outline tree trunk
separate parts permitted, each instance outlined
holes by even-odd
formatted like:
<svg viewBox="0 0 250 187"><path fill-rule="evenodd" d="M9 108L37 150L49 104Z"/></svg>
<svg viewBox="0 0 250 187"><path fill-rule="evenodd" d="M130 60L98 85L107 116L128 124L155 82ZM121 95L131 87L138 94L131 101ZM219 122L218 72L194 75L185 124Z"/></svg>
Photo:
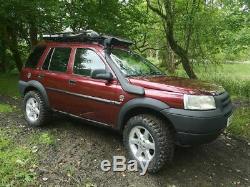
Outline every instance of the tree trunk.
<svg viewBox="0 0 250 187"><path fill-rule="evenodd" d="M0 58L1 56L0 61L0 72L5 73L6 71L6 46L4 40L1 40L1 47L0 50L1 48L0 54Z"/></svg>
<svg viewBox="0 0 250 187"><path fill-rule="evenodd" d="M187 52L179 45L177 43L174 38L173 29L173 28L167 21L167 28L165 28L167 40L169 44L169 45L174 52L179 56L183 67L189 77L189 78L193 79L197 79L197 77L193 70L193 68L191 67Z"/></svg>
<svg viewBox="0 0 250 187"><path fill-rule="evenodd" d="M0 72L5 73L6 71L6 53L5 49L2 49L1 54L0 68Z"/></svg>
<svg viewBox="0 0 250 187"><path fill-rule="evenodd" d="M165 33L166 38L172 50L180 59L183 67L190 79L196 79L197 77L194 72L190 64L187 51L179 45L178 44L175 39L173 29L174 31L175 13L175 1L173 0L167 0L163 1L164 11L161 6L162 6L161 3L160 4L158 0L158 7L153 5L151 1L150 0L146 0L148 7L154 12L161 17L162 20L164 25Z"/></svg>
<svg viewBox="0 0 250 187"><path fill-rule="evenodd" d="M8 39L9 47L11 51L17 68L20 73L21 70L23 65L22 62L20 53L18 49L17 33L15 32L13 28L8 27L7 30L9 37L8 35Z"/></svg>
<svg viewBox="0 0 250 187"><path fill-rule="evenodd" d="M38 41L37 37L38 31L36 26L32 23L30 23L30 27L29 34L30 38L31 48L33 49L34 46L37 45Z"/></svg>
<svg viewBox="0 0 250 187"><path fill-rule="evenodd" d="M176 69L175 62L174 54L170 46L169 47L169 43L167 47L168 47L168 56L169 70L170 73L174 73Z"/></svg>

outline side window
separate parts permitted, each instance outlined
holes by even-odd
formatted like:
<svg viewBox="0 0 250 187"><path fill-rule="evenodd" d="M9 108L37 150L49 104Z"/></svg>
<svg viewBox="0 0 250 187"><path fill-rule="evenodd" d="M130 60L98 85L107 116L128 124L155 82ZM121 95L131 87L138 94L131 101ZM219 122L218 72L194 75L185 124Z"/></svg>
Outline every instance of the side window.
<svg viewBox="0 0 250 187"><path fill-rule="evenodd" d="M67 71L67 67L71 50L71 48L55 48L51 49L43 65L43 69L46 70L56 71L61 72L65 72Z"/></svg>
<svg viewBox="0 0 250 187"><path fill-rule="evenodd" d="M100 58L93 50L81 48L78 48L75 55L75 59L74 66L73 70L75 74L77 74L85 76L90 76L92 71L92 70L99 69L105 69L105 65Z"/></svg>
<svg viewBox="0 0 250 187"><path fill-rule="evenodd" d="M25 65L25 67L31 68L35 68L37 65L43 53L46 48L45 46L37 46L32 52L29 57Z"/></svg>

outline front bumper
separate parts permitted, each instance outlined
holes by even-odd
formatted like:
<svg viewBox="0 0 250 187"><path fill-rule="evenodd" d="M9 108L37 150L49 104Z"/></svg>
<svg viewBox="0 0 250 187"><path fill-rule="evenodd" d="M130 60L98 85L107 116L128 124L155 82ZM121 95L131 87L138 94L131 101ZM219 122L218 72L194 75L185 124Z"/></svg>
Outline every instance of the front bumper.
<svg viewBox="0 0 250 187"><path fill-rule="evenodd" d="M217 100L217 109L208 111L193 111L181 109L176 109L172 108L166 109L161 111L162 114L168 118L173 125L176 131L176 140L177 144L184 145L192 145L203 144L208 143L216 139L223 131L226 128L228 119L232 114L233 109L231 101L229 100L226 105L224 103ZM218 96L221 97L223 96Z"/></svg>
<svg viewBox="0 0 250 187"><path fill-rule="evenodd" d="M176 144L179 145L184 146L188 146L199 145L209 143L213 141L222 133L224 129L222 129L214 133L204 134L195 134L191 133L179 132L176 134Z"/></svg>

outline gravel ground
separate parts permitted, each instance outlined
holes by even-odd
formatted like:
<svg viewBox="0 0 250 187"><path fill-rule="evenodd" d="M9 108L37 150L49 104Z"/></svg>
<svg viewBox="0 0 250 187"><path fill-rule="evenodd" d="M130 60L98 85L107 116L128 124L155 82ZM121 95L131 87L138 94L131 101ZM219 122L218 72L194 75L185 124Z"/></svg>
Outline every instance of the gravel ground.
<svg viewBox="0 0 250 187"><path fill-rule="evenodd" d="M250 143L243 140L236 139L227 135L222 135L215 141L207 145L197 147L187 148L177 147L173 162L158 173L153 175L147 174L141 177L138 172L103 172L100 168L101 161L105 159L112 160L112 155L126 155L122 143L122 137L112 130L98 127L75 119L60 115L55 115L54 120L46 126L41 128L29 128L26 123L20 109L20 100L15 100L0 96L0 102L7 103L17 107L17 111L5 114L0 113L0 128L17 128L21 131L14 138L22 144L22 142L27 142L27 137L35 135L42 132L47 132L55 137L55 142L51 145L38 147L37 155L38 159L38 165L36 169L38 183L42 186L112 186L116 187L121 186L148 186L152 187L157 186L250 186Z"/></svg>

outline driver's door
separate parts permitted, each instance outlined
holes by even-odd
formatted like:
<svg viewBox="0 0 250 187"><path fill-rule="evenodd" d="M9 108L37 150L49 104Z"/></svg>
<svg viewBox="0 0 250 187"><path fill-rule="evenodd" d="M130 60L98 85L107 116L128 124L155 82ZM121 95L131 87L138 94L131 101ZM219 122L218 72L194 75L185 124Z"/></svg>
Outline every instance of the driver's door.
<svg viewBox="0 0 250 187"><path fill-rule="evenodd" d="M114 117L114 113L118 113L119 109L120 109L119 94L121 91L120 87L115 79L109 82L105 80L99 80L91 78L91 72L95 69L102 69L109 70L109 68L99 56L94 49L82 48L75 48L74 51L75 56L73 65L72 66L72 76L70 82L70 88L71 96L72 110L73 114L80 116L80 117L111 125L113 125L115 121Z"/></svg>

